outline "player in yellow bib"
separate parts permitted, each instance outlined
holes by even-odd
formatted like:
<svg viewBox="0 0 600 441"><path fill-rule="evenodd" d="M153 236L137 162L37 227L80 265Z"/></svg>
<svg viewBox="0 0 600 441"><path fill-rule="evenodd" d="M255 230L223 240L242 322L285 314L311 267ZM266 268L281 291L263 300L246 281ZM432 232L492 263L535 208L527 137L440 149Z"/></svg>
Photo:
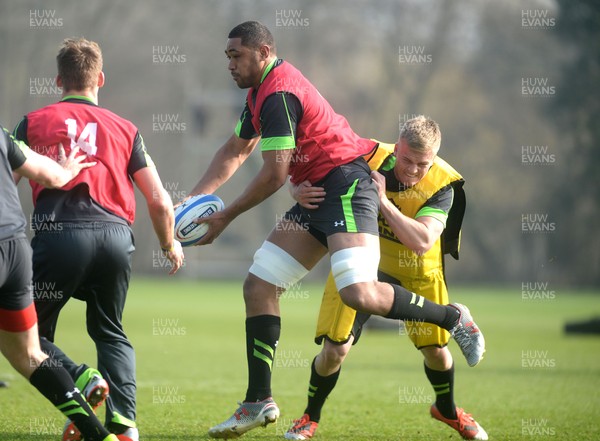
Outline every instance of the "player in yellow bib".
<svg viewBox="0 0 600 441"><path fill-rule="evenodd" d="M380 247L379 280L401 284L405 288L439 304L448 304L448 294L445 281L443 255L450 254L458 260L461 226L465 208L464 181L458 172L437 155L441 142L441 134L437 122L422 116L407 121L402 128L397 145L380 143L377 149L366 157L379 190L381 204L379 218ZM370 316L355 311L343 303L330 273L326 284L317 326L316 343L324 342L323 348L312 363L307 407L302 418L296 420L285 435L287 439L305 440L311 438L316 431L325 400L334 388L340 373L341 365L351 347L358 340L362 326ZM446 330L428 322L404 322L406 333L423 355L426 375L436 394L436 400L430 410L431 416L453 427L465 439L488 440L487 433L470 415L454 404L454 362L447 346L450 336ZM306 208L316 207L324 195L323 189L306 182L292 189L293 196Z"/></svg>

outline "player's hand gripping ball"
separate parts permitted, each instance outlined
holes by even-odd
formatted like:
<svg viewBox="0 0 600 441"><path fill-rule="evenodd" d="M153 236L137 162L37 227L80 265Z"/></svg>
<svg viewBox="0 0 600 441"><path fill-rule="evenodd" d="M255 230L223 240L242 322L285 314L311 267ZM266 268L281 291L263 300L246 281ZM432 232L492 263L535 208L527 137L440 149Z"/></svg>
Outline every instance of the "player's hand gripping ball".
<svg viewBox="0 0 600 441"><path fill-rule="evenodd" d="M194 222L195 219L209 216L224 209L224 203L218 196L201 194L193 196L180 205L175 210L175 239L180 242L183 247L191 246L198 242L208 232L208 224L198 224Z"/></svg>

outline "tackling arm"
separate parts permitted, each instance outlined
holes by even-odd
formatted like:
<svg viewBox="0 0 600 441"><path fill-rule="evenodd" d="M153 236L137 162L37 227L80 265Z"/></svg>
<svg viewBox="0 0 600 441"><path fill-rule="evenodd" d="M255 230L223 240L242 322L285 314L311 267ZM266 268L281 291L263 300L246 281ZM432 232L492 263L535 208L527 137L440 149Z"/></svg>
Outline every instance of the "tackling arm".
<svg viewBox="0 0 600 441"><path fill-rule="evenodd" d="M314 187L309 181L305 181L297 185L293 185L290 181L289 186L290 195L303 207L309 209L314 209L318 208L318 204L323 201L326 194L323 187Z"/></svg>
<svg viewBox="0 0 600 441"><path fill-rule="evenodd" d="M434 217L424 216L413 219L408 217L403 214L386 198L385 202L381 201L380 209L381 213L396 236L404 245L413 251L418 255L422 255L430 250L442 233L445 227L443 223Z"/></svg>
<svg viewBox="0 0 600 441"><path fill-rule="evenodd" d="M378 188L380 203L380 211L388 224L398 239L407 247L413 251L418 255L422 255L430 250L442 233L445 227L443 222L431 216L421 216L415 219L409 217L405 215L387 198L385 188L385 177L375 170L370 174Z"/></svg>
<svg viewBox="0 0 600 441"><path fill-rule="evenodd" d="M18 168L13 171L18 174L34 181L48 188L59 188L65 185L75 177L85 168L94 166L97 162L81 162L88 157L84 155L76 157L79 147L72 148L69 156L65 158L65 154L62 145L59 148L60 154L58 163L47 157L39 154L27 148L26 161Z"/></svg>

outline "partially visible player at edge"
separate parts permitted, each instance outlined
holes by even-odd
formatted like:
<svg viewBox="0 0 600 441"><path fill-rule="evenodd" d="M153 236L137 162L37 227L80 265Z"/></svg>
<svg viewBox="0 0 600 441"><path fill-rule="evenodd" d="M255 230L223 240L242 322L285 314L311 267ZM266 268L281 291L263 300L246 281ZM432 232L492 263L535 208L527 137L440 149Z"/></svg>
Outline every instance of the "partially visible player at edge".
<svg viewBox="0 0 600 441"><path fill-rule="evenodd" d="M17 371L24 377L80 430L88 441L117 441L117 437L106 430L75 385L69 373L58 363L43 352L40 347L37 329L37 319L33 303L31 249L25 233L26 220L22 210L12 173L29 178L43 186L50 188L60 187L72 180L81 170L94 166L95 162L81 162L88 158L84 155L77 156L78 148L71 149L69 156L65 159L62 147L57 148L61 154L61 165L30 150L26 145L15 140L4 128L0 127L0 310L0 351Z"/></svg>
<svg viewBox="0 0 600 441"><path fill-rule="evenodd" d="M407 121L402 128L396 145L380 143L377 150L367 158L379 190L381 206L379 219L381 254L379 269L379 280L400 284L407 289L418 292L426 298L439 304L449 303L444 268L444 253L458 258L461 225L465 208L464 181L458 172L437 155L441 144L441 132L436 122L423 116L418 116ZM296 420L285 435L286 439L305 440L313 437L318 426L323 405L338 381L342 364L351 348L359 339L362 327L369 317L343 304L330 274L326 284L320 311L315 342L324 344L322 350L313 360L308 390L308 403L303 416ZM404 324L409 337L424 356L424 371L436 395L436 400L430 409L430 415L456 429L464 439L487 440L487 433L474 419L454 402L454 362L448 347L449 333L433 324L406 321ZM293 196L303 206L310 209L318 206L324 195L323 189L306 182L294 187Z"/></svg>
<svg viewBox="0 0 600 441"><path fill-rule="evenodd" d="M230 418L209 430L209 436L217 438L236 437L254 428L276 421L280 413L271 393L271 370L280 333L279 293L303 278L329 250L334 280L344 303L358 310L397 319L427 320L449 330L463 329L472 319L467 310L457 306L437 305L399 286L376 281L379 250L377 217L379 201L377 188L370 176L370 170L362 156L375 148L375 142L362 139L352 131L345 118L337 114L309 81L289 63L277 58L274 40L269 30L259 22L244 22L229 32L225 53L229 61L228 69L239 88L250 88L244 110L233 135L216 153L207 171L189 194L213 193L235 173L262 138L261 147L263 166L239 197L220 212L196 222L209 224L209 230L199 245L211 243L237 216L262 202L285 184L289 174L294 184L308 180L326 188L327 196L317 209L309 212L296 204L275 227L257 252L243 287L246 310L246 336L249 385L244 401ZM468 354L483 352L481 333L474 327L457 341Z"/></svg>
<svg viewBox="0 0 600 441"><path fill-rule="evenodd" d="M35 236L32 241L35 305L38 317L42 349L47 353L56 354L94 408L102 404L110 387L106 410L106 426L124 440L137 441L135 354L121 323L131 272L131 257L135 248L131 227L135 214L134 182L143 195L161 248L172 266L170 274L174 274L183 263L183 253L180 243L174 240L174 215L172 201L163 186L155 166L147 152L142 138L134 124L98 105L98 92L105 82L101 49L97 43L80 38L64 40L57 56L57 85L63 89L61 101L30 113L15 128L15 137L29 144L32 149L51 157L56 154L55 147L59 142L71 149L77 146L97 161L97 166L83 173L61 189L50 191L31 181L34 204L33 225ZM86 320L88 333L95 343L98 356L98 370L74 363L53 344L60 310L72 296L87 303ZM63 434L63 441L77 441L83 437L68 421ZM35 288L48 286L63 294L60 299L49 298Z"/></svg>

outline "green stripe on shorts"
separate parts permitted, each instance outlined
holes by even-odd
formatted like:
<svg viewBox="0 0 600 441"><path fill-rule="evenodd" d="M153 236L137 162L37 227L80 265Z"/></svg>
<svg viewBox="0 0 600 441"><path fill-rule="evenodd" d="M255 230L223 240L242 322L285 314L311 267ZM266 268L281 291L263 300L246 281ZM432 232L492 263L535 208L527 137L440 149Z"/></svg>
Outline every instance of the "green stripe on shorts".
<svg viewBox="0 0 600 441"><path fill-rule="evenodd" d="M352 207L352 197L354 196L357 184L359 180L357 178L351 186L346 194L341 196L342 203L342 207L347 228L346 227L347 232L351 232L353 233L358 232L356 224Z"/></svg>

